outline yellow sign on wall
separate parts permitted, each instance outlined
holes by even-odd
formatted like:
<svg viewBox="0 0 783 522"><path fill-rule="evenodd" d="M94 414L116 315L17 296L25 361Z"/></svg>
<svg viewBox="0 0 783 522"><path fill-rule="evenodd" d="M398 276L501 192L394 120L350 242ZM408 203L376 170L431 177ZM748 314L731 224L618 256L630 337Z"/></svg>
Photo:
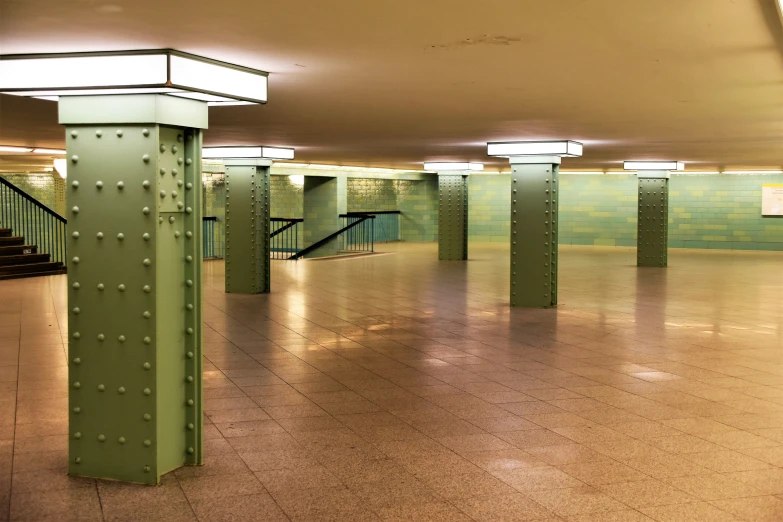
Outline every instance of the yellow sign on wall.
<svg viewBox="0 0 783 522"><path fill-rule="evenodd" d="M762 187L762 216L783 216L783 184L764 184Z"/></svg>

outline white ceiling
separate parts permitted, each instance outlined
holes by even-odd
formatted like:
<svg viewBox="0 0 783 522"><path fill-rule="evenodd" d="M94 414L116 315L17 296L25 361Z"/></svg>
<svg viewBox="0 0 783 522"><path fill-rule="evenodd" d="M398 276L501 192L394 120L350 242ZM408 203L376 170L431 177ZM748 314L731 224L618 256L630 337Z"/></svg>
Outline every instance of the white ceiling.
<svg viewBox="0 0 783 522"><path fill-rule="evenodd" d="M417 168L425 161L484 161L502 167L503 161L486 158L485 141L564 138L585 142L584 158L564 160L564 168L620 168L624 159L678 159L697 170L715 167L781 167L783 160L783 33L774 0L293 0L282 2L191 0L187 2L161 2L157 0L0 0L0 54L169 47L270 71L270 97L267 106L211 108L207 145L259 144L296 146L298 162ZM64 131L57 123L55 103L0 95L0 144L63 147Z"/></svg>

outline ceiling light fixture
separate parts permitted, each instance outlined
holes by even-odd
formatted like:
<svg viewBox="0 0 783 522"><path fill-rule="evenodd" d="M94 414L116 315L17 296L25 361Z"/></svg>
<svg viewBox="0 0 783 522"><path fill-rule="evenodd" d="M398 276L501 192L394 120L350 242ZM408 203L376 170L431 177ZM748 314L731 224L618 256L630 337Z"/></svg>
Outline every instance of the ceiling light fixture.
<svg viewBox="0 0 783 522"><path fill-rule="evenodd" d="M33 149L28 147L8 146L4 146L0 145L0 152L4 152L25 153L29 153L33 151Z"/></svg>
<svg viewBox="0 0 783 522"><path fill-rule="evenodd" d="M446 171L483 171L484 167L483 163L455 162L424 162L424 170L433 172Z"/></svg>
<svg viewBox="0 0 783 522"><path fill-rule="evenodd" d="M152 50L18 55L0 56L0 93L54 99L60 96L107 94L165 94L204 101L211 105L266 104L268 92L268 73L261 71L170 49Z"/></svg>
<svg viewBox="0 0 783 522"><path fill-rule="evenodd" d="M684 170L684 163L677 161L624 161L624 170L637 171L680 171Z"/></svg>
<svg viewBox="0 0 783 522"><path fill-rule="evenodd" d="M549 156L572 157L582 157L583 147L582 143L569 140L562 140L560 141L533 141L505 142L487 143L487 152L488 156L503 157L526 156Z"/></svg>
<svg viewBox="0 0 783 522"><path fill-rule="evenodd" d="M226 147L204 147L202 150L202 158L215 159L247 159L251 158L281 160L289 160L294 159L294 155L295 149L288 147L245 146L244 146Z"/></svg>

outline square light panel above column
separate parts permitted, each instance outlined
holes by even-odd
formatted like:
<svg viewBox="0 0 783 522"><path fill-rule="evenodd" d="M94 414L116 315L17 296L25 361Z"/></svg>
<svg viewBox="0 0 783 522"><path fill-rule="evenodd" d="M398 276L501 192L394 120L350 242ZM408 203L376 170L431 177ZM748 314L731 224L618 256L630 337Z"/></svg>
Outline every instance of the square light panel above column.
<svg viewBox="0 0 783 522"><path fill-rule="evenodd" d="M680 171L684 170L684 163L676 161L624 161L624 170L635 171L653 170L654 171Z"/></svg>
<svg viewBox="0 0 783 522"><path fill-rule="evenodd" d="M439 172L440 171L483 171L484 167L483 163L453 162L424 162L424 169L427 171Z"/></svg>
<svg viewBox="0 0 783 522"><path fill-rule="evenodd" d="M200 100L216 106L223 105L266 104L268 91L268 73L261 71L170 49L153 50L19 55L0 56L0 93L57 100L61 96L128 94L164 94Z"/></svg>
<svg viewBox="0 0 783 522"><path fill-rule="evenodd" d="M202 158L209 159L249 159L254 158L261 159L284 160L290 160L294 159L294 148L284 147L250 146L239 146L235 147L204 147L202 150Z"/></svg>
<svg viewBox="0 0 783 522"><path fill-rule="evenodd" d="M583 147L582 143L568 140L560 141L535 141L503 142L487 143L487 152L488 156L503 157L526 156L549 156L572 157L578 157L582 156Z"/></svg>

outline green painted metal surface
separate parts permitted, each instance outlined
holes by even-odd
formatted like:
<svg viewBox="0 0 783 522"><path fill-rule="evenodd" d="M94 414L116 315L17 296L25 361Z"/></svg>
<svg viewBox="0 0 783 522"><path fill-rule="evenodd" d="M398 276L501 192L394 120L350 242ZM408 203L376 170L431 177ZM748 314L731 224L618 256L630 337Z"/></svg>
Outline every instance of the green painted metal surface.
<svg viewBox="0 0 783 522"><path fill-rule="evenodd" d="M226 271L225 286L226 292L250 294L265 293L270 292L270 183L269 166L226 165L225 209L226 237Z"/></svg>
<svg viewBox="0 0 783 522"><path fill-rule="evenodd" d="M327 237L342 228L342 219L338 216L347 212L347 178L342 175L337 177L305 176L303 206L304 219L303 226L303 246L307 247ZM336 255L340 245L339 240L336 238L323 246L308 254L308 258Z"/></svg>
<svg viewBox="0 0 783 522"><path fill-rule="evenodd" d="M152 124L68 125L66 135L69 178L67 186L69 315L69 474L152 484L158 483L161 475L184 464L203 464L203 434L201 374L201 130Z"/></svg>
<svg viewBox="0 0 783 522"><path fill-rule="evenodd" d="M468 256L468 176L461 174L438 174L439 187L438 240L438 252L439 260L466 260Z"/></svg>
<svg viewBox="0 0 783 522"><path fill-rule="evenodd" d="M511 178L511 232L510 302L513 307L547 308L557 305L558 253L558 178L559 164L513 164Z"/></svg>
<svg viewBox="0 0 783 522"><path fill-rule="evenodd" d="M669 181L668 177L643 177L639 176L638 183L637 265L651 267L666 267L668 263L668 208L669 198L668 185Z"/></svg>

